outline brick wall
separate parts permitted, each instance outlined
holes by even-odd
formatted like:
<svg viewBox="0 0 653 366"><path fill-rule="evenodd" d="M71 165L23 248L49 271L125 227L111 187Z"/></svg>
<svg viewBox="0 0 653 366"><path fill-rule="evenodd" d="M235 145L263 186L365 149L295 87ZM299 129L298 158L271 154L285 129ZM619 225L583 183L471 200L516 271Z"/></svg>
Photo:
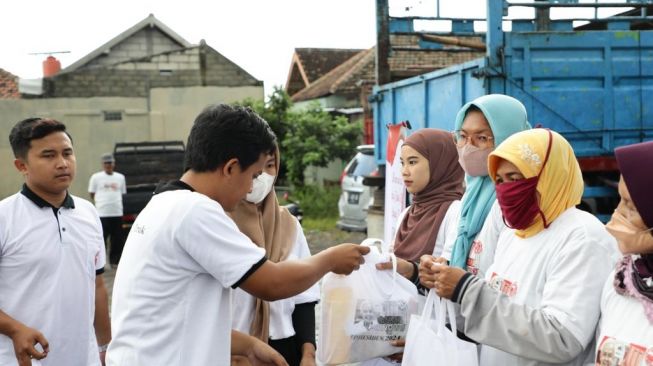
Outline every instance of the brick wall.
<svg viewBox="0 0 653 366"><path fill-rule="evenodd" d="M134 97L147 97L151 88L170 87L213 86L261 86L262 82L257 80L242 69L206 45L200 46L144 57L107 66L86 67L44 80L45 90L44 97L102 97L111 96ZM202 64L206 65L203 71Z"/></svg>
<svg viewBox="0 0 653 366"><path fill-rule="evenodd" d="M106 66L142 57L146 57L164 52L185 49L179 43L173 40L157 28L152 28L148 27L142 29L113 47L112 49L105 50L105 54L92 60L81 68L94 68L100 66Z"/></svg>
<svg viewBox="0 0 653 366"><path fill-rule="evenodd" d="M210 47L202 44L201 49L205 56L206 64L206 68L205 81L206 85L223 86L259 86L263 85L263 82L255 78L240 67Z"/></svg>

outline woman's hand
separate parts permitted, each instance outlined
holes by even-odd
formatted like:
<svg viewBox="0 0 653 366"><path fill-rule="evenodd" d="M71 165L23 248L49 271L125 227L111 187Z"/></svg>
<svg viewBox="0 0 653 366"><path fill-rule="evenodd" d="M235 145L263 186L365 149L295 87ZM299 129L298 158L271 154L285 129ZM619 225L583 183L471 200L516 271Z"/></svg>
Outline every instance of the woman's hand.
<svg viewBox="0 0 653 366"><path fill-rule="evenodd" d="M383 358L391 362L396 363L401 363L403 359L403 352L400 352ZM396 347L405 347L405 339L401 339L393 341L392 340L391 344Z"/></svg>
<svg viewBox="0 0 653 366"><path fill-rule="evenodd" d="M433 274L429 277L432 285L439 297L450 299L453 297L454 291L463 276L467 272L460 268L447 266L446 262L437 261L431 265L430 272Z"/></svg>
<svg viewBox="0 0 653 366"><path fill-rule="evenodd" d="M403 259L397 257L397 273L410 280L414 274L414 267L412 263ZM378 263L376 266L377 270L392 270L393 266L391 260L390 262Z"/></svg>
<svg viewBox="0 0 653 366"><path fill-rule="evenodd" d="M300 362L300 366L316 366L315 353L315 346L311 343L304 343L302 347L302 358Z"/></svg>
<svg viewBox="0 0 653 366"><path fill-rule="evenodd" d="M423 255L420 259L419 268L418 266L419 274L419 278L422 285L427 288L433 288L435 281L435 273L431 269L434 263L446 263L446 260L443 258L437 258L431 255Z"/></svg>

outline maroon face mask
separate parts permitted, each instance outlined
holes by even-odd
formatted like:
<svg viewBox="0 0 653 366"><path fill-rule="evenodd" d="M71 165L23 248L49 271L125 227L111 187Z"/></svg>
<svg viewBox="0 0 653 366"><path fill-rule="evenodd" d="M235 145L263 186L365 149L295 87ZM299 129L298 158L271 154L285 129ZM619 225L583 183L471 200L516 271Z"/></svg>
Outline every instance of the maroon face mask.
<svg viewBox="0 0 653 366"><path fill-rule="evenodd" d="M495 188L498 202L500 206L505 224L512 229L523 230L529 227L538 213L542 216L545 229L549 226L543 213L539 206L536 188L541 174L548 160L552 144L552 135L549 130L549 142L545 159L540 171L537 176L516 181L497 184Z"/></svg>

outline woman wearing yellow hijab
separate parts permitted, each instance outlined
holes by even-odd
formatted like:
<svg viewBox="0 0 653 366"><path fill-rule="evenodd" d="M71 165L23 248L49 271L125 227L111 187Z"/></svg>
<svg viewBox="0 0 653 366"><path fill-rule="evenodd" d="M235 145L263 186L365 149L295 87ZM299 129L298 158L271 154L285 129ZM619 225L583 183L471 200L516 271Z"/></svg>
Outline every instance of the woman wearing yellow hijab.
<svg viewBox="0 0 653 366"><path fill-rule="evenodd" d="M599 220L590 214L574 208L580 201L583 189L582 175L572 148L564 138L555 132L544 129L534 129L514 134L497 147L488 160L490 176L496 185L497 197L507 228L500 234L494 261L483 279L443 263L424 260L420 264L420 279L425 286L435 289L438 295L461 304L461 314L465 318L464 334L482 344L479 365L543 365L553 363L580 365L592 351L591 345L599 317L599 308L601 289L616 259L616 243Z"/></svg>

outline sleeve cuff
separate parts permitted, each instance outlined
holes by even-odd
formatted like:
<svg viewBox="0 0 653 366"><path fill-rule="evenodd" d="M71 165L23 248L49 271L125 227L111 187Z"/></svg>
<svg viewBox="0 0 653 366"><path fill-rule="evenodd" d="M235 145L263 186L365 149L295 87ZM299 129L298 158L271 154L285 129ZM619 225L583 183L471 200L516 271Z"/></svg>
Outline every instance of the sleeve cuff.
<svg viewBox="0 0 653 366"><path fill-rule="evenodd" d="M416 285L419 285L419 271L418 264L415 262L411 262L411 263L413 267L413 273L410 279L411 282Z"/></svg>
<svg viewBox="0 0 653 366"><path fill-rule="evenodd" d="M456 286L453 293L452 297L452 301L453 301L459 304L462 302L462 299L467 288L469 284L472 280L473 279L473 275L467 271L459 281Z"/></svg>
<svg viewBox="0 0 653 366"><path fill-rule="evenodd" d="M263 258L253 265L252 266L238 281L231 286L232 289L236 289L238 287L257 270L265 263L267 262L267 257L263 255Z"/></svg>
<svg viewBox="0 0 653 366"><path fill-rule="evenodd" d="M292 314L292 321L298 346L300 346L306 343L310 343L316 346L315 333L315 306L318 302L310 302L296 305L295 309Z"/></svg>

